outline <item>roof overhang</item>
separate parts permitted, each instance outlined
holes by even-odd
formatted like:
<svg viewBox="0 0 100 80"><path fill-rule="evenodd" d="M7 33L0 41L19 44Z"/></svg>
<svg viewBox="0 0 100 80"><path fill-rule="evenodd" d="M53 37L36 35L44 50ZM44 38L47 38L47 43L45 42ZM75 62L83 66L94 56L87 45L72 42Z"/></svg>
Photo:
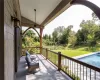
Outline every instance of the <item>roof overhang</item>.
<svg viewBox="0 0 100 80"><path fill-rule="evenodd" d="M68 8L69 8L70 4L70 2L73 0L19 0L20 4L21 14L22 18L21 19L22 23L21 21L22 26L34 27L35 18L35 14L34 9L36 9L37 10L36 15L36 21L37 27L41 27L45 26L59 15Z"/></svg>

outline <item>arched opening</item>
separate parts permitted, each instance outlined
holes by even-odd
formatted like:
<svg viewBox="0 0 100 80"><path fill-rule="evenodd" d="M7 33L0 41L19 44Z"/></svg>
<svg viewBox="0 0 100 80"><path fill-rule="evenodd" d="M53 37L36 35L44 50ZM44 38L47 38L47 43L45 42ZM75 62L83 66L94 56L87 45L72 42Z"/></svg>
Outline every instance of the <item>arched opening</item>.
<svg viewBox="0 0 100 80"><path fill-rule="evenodd" d="M71 3L72 5L79 4L89 7L92 11L93 9L93 11L97 16L100 20L100 8L98 6L91 2L86 0L73 0Z"/></svg>
<svg viewBox="0 0 100 80"><path fill-rule="evenodd" d="M38 31L37 32L36 28L30 28L30 27L26 29L22 34L22 39L24 37L26 32L31 29L33 29L37 34L39 38L40 36L40 35Z"/></svg>
<svg viewBox="0 0 100 80"><path fill-rule="evenodd" d="M80 3L82 4L78 5L73 5L77 3L74 3L74 1L71 3L73 3L72 6L64 12L49 24L47 25L49 26L45 26L49 29L45 29L44 32L46 32L48 34L50 29L54 30L52 29L55 29L52 27L56 27L54 28L56 29L55 34L56 36L56 30L57 31L63 28L64 25L65 29L67 27L70 25L73 25L74 30L75 28L79 28L80 27L80 23L82 23L82 20L86 20L85 23L86 23L90 21L92 25L92 21L89 20L92 20L92 15L91 15L93 10L95 9L92 10L91 8L88 8L92 6L87 7L89 6L84 6L82 3L84 3L84 1L83 0L80 1L83 1L83 2ZM68 45L70 43L67 42L66 44L61 42L66 42L64 37L65 36L61 36L65 34L58 32L57 39L55 38L57 37L53 37L53 40L55 41L51 41L55 44L53 44L54 46L49 48L54 49L56 49L59 45L60 44L64 44L69 46L66 47L70 46ZM70 38L75 37L76 37L76 38L74 38L72 42L71 40L73 39L70 39L69 38L69 42L70 40L71 42L73 46L73 48L77 46L74 46L74 43L73 43L75 40L77 38L75 35L77 33L78 29L74 31L77 31L72 33L73 35L74 36L70 35L72 37ZM84 13L80 13L81 11L80 10L78 11L74 10L76 7L74 6L77 6L78 9L79 7L82 11L81 6L82 7L86 8L86 11L85 8L82 12ZM88 13L90 9L91 12L85 16L82 16L82 14L84 14ZM69 14L68 10L69 12L71 7L74 7L74 8ZM75 17L72 16L75 14L76 14L79 13L81 14L79 14ZM84 42L83 43L85 44L86 39L83 39ZM49 41L48 39L47 44L45 41L46 46L47 45ZM52 31L50 31L50 35L52 35ZM81 33L83 34L85 33L82 33L82 31L80 29ZM56 28L58 27L61 26L61 28L60 28ZM67 36L66 40L68 40L68 37ZM83 19L78 19L81 17ZM85 17L90 17L88 18L83 18ZM90 3L92 2L87 1ZM65 54L67 55L66 51ZM79 4L78 1L77 4ZM95 6L97 7L96 4ZM84 49L85 51L85 46ZM91 28L90 26L89 28ZM98 30L100 30L99 28ZM99 33L98 31L97 33ZM85 35L81 35L83 36ZM50 46L52 46L51 44ZM81 55L80 53L79 55ZM88 12L87 11L88 9ZM75 18L77 19L74 19ZM56 48L55 47L56 45ZM74 55L74 52L73 53Z"/></svg>
<svg viewBox="0 0 100 80"><path fill-rule="evenodd" d="M39 53L40 52L39 48L40 44L40 34L36 28L29 28L31 27L27 28L28 29L24 28L22 35L22 55L25 55L25 50L29 51L31 54L35 53Z"/></svg>

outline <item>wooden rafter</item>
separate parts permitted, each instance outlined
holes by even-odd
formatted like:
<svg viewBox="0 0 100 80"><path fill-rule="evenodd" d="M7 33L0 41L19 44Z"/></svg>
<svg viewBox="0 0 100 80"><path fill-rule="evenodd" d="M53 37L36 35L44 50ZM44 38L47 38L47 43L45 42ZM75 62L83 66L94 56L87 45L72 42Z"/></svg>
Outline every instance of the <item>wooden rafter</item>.
<svg viewBox="0 0 100 80"><path fill-rule="evenodd" d="M45 25L44 26L52 20L59 15L64 11L70 6L70 2L73 0L62 0L59 4L50 14L42 23L41 25Z"/></svg>
<svg viewBox="0 0 100 80"><path fill-rule="evenodd" d="M22 16L21 19L21 26L27 26L33 28L33 27L37 28L38 28L42 27L38 24L26 18ZM36 24L36 27L34 25Z"/></svg>

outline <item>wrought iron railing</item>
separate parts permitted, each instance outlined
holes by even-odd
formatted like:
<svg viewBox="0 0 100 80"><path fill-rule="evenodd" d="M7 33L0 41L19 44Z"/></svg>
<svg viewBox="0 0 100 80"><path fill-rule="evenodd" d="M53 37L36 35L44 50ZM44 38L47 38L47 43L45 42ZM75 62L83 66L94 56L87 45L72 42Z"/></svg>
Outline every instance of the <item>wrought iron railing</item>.
<svg viewBox="0 0 100 80"><path fill-rule="evenodd" d="M96 67L80 61L70 57L64 55L59 52L58 53L44 48L42 48L43 51L42 52L43 56L47 59L49 60L58 67L58 70L61 70L71 77L73 80L100 80L100 68Z"/></svg>
<svg viewBox="0 0 100 80"><path fill-rule="evenodd" d="M45 58L46 56L46 48L42 48L42 54Z"/></svg>
<svg viewBox="0 0 100 80"><path fill-rule="evenodd" d="M48 59L54 64L57 66L58 66L58 53L47 49L48 55L47 54L47 59Z"/></svg>
<svg viewBox="0 0 100 80"><path fill-rule="evenodd" d="M61 70L71 77L73 80L100 80L100 68L96 67L80 61L76 59L66 56L62 54L60 53L62 52L57 52L59 53L46 49L48 48L33 47L28 47L26 48L25 49L24 47L23 52L25 52L25 50L30 51L31 48L33 51L32 53L40 53L40 48L42 51L42 53L41 53L44 57L50 61L55 65L57 66L58 70Z"/></svg>

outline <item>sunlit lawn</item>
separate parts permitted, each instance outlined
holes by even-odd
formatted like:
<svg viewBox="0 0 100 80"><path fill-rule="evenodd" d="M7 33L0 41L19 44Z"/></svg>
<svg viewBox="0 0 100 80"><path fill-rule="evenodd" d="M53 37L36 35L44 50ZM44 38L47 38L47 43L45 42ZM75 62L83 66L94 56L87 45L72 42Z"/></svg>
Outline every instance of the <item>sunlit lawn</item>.
<svg viewBox="0 0 100 80"><path fill-rule="evenodd" d="M85 46L78 46L74 48L70 48L60 49L61 48L57 49L59 46L56 46L56 50L52 50L56 52L61 52L63 54L67 56L72 57L78 56L91 53L93 52L100 51L100 44L98 45L96 45L96 46L92 48Z"/></svg>
<svg viewBox="0 0 100 80"><path fill-rule="evenodd" d="M71 57L80 56L81 55L88 54L92 52L99 51L95 49L99 48L98 47L91 49L87 47L78 47L75 49L69 49L71 48L67 49L63 50L64 49L55 50L53 51L60 52L65 55Z"/></svg>
<svg viewBox="0 0 100 80"><path fill-rule="evenodd" d="M53 51L59 52L59 51L63 54L70 57L73 57L85 54L92 53L90 51L86 51L76 50L55 50Z"/></svg>

